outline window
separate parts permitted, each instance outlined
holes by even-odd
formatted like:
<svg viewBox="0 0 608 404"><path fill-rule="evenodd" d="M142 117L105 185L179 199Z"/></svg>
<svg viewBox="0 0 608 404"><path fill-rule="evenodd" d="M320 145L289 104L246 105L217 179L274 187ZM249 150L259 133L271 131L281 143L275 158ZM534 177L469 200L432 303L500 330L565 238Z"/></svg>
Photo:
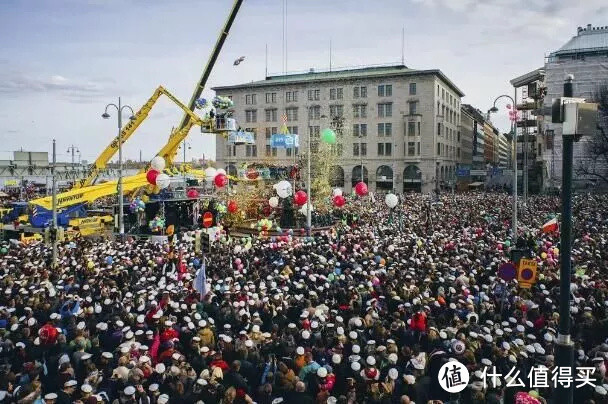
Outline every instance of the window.
<svg viewBox="0 0 608 404"><path fill-rule="evenodd" d="M311 142L310 146L312 154L313 153L317 153L319 148L319 143L317 142Z"/></svg>
<svg viewBox="0 0 608 404"><path fill-rule="evenodd" d="M379 103L378 106L378 117L391 117L392 115L392 103Z"/></svg>
<svg viewBox="0 0 608 404"><path fill-rule="evenodd" d="M331 118L338 117L342 117L343 115L343 105L331 105L330 108L330 116Z"/></svg>
<svg viewBox="0 0 608 404"><path fill-rule="evenodd" d="M445 100L445 91L446 90L442 89L442 100L446 101Z"/></svg>
<svg viewBox="0 0 608 404"><path fill-rule="evenodd" d="M416 95L416 83L410 83L409 86L409 94L412 95Z"/></svg>
<svg viewBox="0 0 608 404"><path fill-rule="evenodd" d="M356 104L354 105L353 106L353 117L356 118L367 118L367 105L365 104Z"/></svg>
<svg viewBox="0 0 608 404"><path fill-rule="evenodd" d="M319 138L320 134L320 126L309 126L309 134L311 138Z"/></svg>
<svg viewBox="0 0 608 404"><path fill-rule="evenodd" d="M438 84L437 86L437 97L439 97L440 93L440 88Z"/></svg>
<svg viewBox="0 0 608 404"><path fill-rule="evenodd" d="M287 121L297 121L298 119L298 108L286 108L285 110L287 117Z"/></svg>
<svg viewBox="0 0 608 404"><path fill-rule="evenodd" d="M278 148L274 147L270 150L272 150L272 156L275 157L277 156L277 149Z"/></svg>
<svg viewBox="0 0 608 404"><path fill-rule="evenodd" d="M367 124L354 124L353 127L353 136L356 137L363 137L367 136Z"/></svg>
<svg viewBox="0 0 608 404"><path fill-rule="evenodd" d="M343 88L331 88L330 91L330 100L344 99L343 98Z"/></svg>
<svg viewBox="0 0 608 404"><path fill-rule="evenodd" d="M265 155L266 157L270 157L271 155L271 147L268 143L265 148Z"/></svg>
<svg viewBox="0 0 608 404"><path fill-rule="evenodd" d="M270 142L271 136L273 134L277 134L277 127L269 127L265 128L265 135L266 141L269 145Z"/></svg>
<svg viewBox="0 0 608 404"><path fill-rule="evenodd" d="M246 115L246 123L253 123L257 122L257 110L247 110L245 111Z"/></svg>
<svg viewBox="0 0 608 404"><path fill-rule="evenodd" d="M353 98L359 98L360 96L360 87L356 86L353 89Z"/></svg>
<svg viewBox="0 0 608 404"><path fill-rule="evenodd" d="M255 145L246 145L246 157L257 157L257 146Z"/></svg>
<svg viewBox="0 0 608 404"><path fill-rule="evenodd" d="M277 110L276 108L274 109L266 109L265 112L266 122L276 122L277 120Z"/></svg>
<svg viewBox="0 0 608 404"><path fill-rule="evenodd" d="M308 90L308 100L312 101L313 100L317 101L320 100L320 90L318 89L314 89L316 90Z"/></svg>
<svg viewBox="0 0 608 404"><path fill-rule="evenodd" d="M298 91L289 91L287 92L286 93L286 101L289 102L297 102L298 96Z"/></svg>
<svg viewBox="0 0 608 404"><path fill-rule="evenodd" d="M409 102L409 115L416 115L417 113L417 106L418 102Z"/></svg>
<svg viewBox="0 0 608 404"><path fill-rule="evenodd" d="M538 154L537 154L539 157L542 156L542 144L540 143L538 143L538 150L537 148Z"/></svg>
<svg viewBox="0 0 608 404"><path fill-rule="evenodd" d="M319 106L310 106L308 110L308 115L309 119L313 120L317 120L320 119L321 111L321 107Z"/></svg>
<svg viewBox="0 0 608 404"><path fill-rule="evenodd" d="M421 134L421 122L417 122L417 135L420 136Z"/></svg>
<svg viewBox="0 0 608 404"><path fill-rule="evenodd" d="M234 146L232 145L227 145L226 148L226 156L229 157L233 154L231 153Z"/></svg>
<svg viewBox="0 0 608 404"><path fill-rule="evenodd" d="M265 95L266 99L266 103L276 103L276 93L274 92L272 93L266 93Z"/></svg>
<svg viewBox="0 0 608 404"><path fill-rule="evenodd" d="M392 96L392 85L379 85L378 88L378 96L381 97L388 97Z"/></svg>
<svg viewBox="0 0 608 404"><path fill-rule="evenodd" d="M378 143L378 156L391 156L392 152L392 143Z"/></svg>
<svg viewBox="0 0 608 404"><path fill-rule="evenodd" d="M437 126L437 136L441 136L441 123L438 123Z"/></svg>
<svg viewBox="0 0 608 404"><path fill-rule="evenodd" d="M287 127L288 133L296 135L298 134L298 126L289 126Z"/></svg>
<svg viewBox="0 0 608 404"><path fill-rule="evenodd" d="M458 131L457 134L457 141L460 142L460 131Z"/></svg>
<svg viewBox="0 0 608 404"><path fill-rule="evenodd" d="M441 144L439 143L437 143L437 155L440 156L441 152Z"/></svg>
<svg viewBox="0 0 608 404"><path fill-rule="evenodd" d="M416 122L408 122L408 135L411 136L415 136L416 126Z"/></svg>
<svg viewBox="0 0 608 404"><path fill-rule="evenodd" d="M246 105L255 105L256 103L256 94L250 94L246 95Z"/></svg>
<svg viewBox="0 0 608 404"><path fill-rule="evenodd" d="M365 143L353 143L353 156L366 156L367 154L367 144Z"/></svg>
<svg viewBox="0 0 608 404"><path fill-rule="evenodd" d="M420 142L417 142L417 155L420 155Z"/></svg>
<svg viewBox="0 0 608 404"><path fill-rule="evenodd" d="M408 149L407 147L408 152L408 156L414 156L415 152L415 142L408 142Z"/></svg>
<svg viewBox="0 0 608 404"><path fill-rule="evenodd" d="M460 154L462 154L460 152L461 150L459 146L457 149L457 157L460 158Z"/></svg>
<svg viewBox="0 0 608 404"><path fill-rule="evenodd" d="M377 127L378 129L378 136L391 136L392 134L392 123L378 123Z"/></svg>
<svg viewBox="0 0 608 404"><path fill-rule="evenodd" d="M367 98L367 87L365 86L361 86L360 89L360 97L363 98Z"/></svg>

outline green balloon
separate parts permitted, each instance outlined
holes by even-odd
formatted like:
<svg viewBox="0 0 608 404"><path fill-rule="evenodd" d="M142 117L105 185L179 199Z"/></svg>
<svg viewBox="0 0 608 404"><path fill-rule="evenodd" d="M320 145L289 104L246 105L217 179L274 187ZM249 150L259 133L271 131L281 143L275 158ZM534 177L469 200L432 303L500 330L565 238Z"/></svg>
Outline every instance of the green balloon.
<svg viewBox="0 0 608 404"><path fill-rule="evenodd" d="M335 132L331 129L327 128L322 131L321 137L322 141L328 144L335 144L336 142L336 136Z"/></svg>
<svg viewBox="0 0 608 404"><path fill-rule="evenodd" d="M2 254L7 254L8 251L6 247L3 247L0 251Z"/></svg>
<svg viewBox="0 0 608 404"><path fill-rule="evenodd" d="M506 240L504 243L504 244L506 247L510 247L511 243L510 240Z"/></svg>

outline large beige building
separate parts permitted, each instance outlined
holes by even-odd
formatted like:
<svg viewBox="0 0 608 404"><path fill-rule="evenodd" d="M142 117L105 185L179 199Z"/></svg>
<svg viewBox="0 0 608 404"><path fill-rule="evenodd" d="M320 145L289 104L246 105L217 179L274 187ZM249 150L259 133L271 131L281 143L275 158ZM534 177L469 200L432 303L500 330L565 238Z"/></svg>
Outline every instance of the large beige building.
<svg viewBox="0 0 608 404"><path fill-rule="evenodd" d="M294 153L306 153L309 134L312 150L319 145L321 131L338 118L346 129L335 147L338 154L335 185L343 186L347 192L361 179L361 165L363 165L363 177L372 191L393 189L397 192L411 190L429 192L437 186L454 182L457 165L461 155L458 133L462 91L439 70L414 70L402 65L359 68L325 72L311 71L307 73L270 76L264 80L243 84L215 87L217 95L229 97L234 101L234 115L240 127L256 134L256 144L234 146L219 138L216 147L216 161L230 172L234 172L245 164L270 162L288 167L294 163ZM271 148L269 139L281 126L284 117L290 133L300 134L300 148L295 150Z"/></svg>

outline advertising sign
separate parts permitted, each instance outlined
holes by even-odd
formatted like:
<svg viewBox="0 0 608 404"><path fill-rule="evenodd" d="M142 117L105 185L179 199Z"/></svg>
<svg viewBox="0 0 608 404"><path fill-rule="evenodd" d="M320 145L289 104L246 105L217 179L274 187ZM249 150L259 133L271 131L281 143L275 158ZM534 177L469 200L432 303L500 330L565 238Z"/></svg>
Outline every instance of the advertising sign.
<svg viewBox="0 0 608 404"><path fill-rule="evenodd" d="M299 147L299 136L290 134L272 134L270 141L270 146L274 148L288 148Z"/></svg>

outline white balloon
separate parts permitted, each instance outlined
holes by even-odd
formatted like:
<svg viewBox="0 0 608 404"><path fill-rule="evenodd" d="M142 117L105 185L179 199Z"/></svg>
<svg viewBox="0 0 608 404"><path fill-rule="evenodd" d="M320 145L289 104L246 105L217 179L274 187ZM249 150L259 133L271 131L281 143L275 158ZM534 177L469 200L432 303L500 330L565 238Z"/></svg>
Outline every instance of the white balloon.
<svg viewBox="0 0 608 404"><path fill-rule="evenodd" d="M205 175L205 179L209 181L213 181L217 173L217 170L213 167L209 167L204 170Z"/></svg>
<svg viewBox="0 0 608 404"><path fill-rule="evenodd" d="M285 198L289 197L292 193L291 184L289 181L284 180L274 185L274 187L277 193L281 198Z"/></svg>
<svg viewBox="0 0 608 404"><path fill-rule="evenodd" d="M170 185L171 179L167 174L162 173L157 176L156 180L156 184L160 189L164 189L168 187Z"/></svg>
<svg viewBox="0 0 608 404"><path fill-rule="evenodd" d="M274 197L269 198L269 204L272 208L276 208L277 207L279 203L279 199L277 197L273 196Z"/></svg>
<svg viewBox="0 0 608 404"><path fill-rule="evenodd" d="M386 195L385 200L386 205L391 209L397 206L398 202L398 198L395 194L391 193L390 193Z"/></svg>
<svg viewBox="0 0 608 404"><path fill-rule="evenodd" d="M166 164L164 158L160 156L155 156L151 161L151 168L155 170L160 172L161 171L165 168Z"/></svg>
<svg viewBox="0 0 608 404"><path fill-rule="evenodd" d="M240 253L242 249L241 245L236 245L234 248L234 253L238 254L239 253Z"/></svg>
<svg viewBox="0 0 608 404"><path fill-rule="evenodd" d="M333 191L332 195L333 197L338 196L342 196L343 194L343 193L342 189L338 188L335 188Z"/></svg>
<svg viewBox="0 0 608 404"><path fill-rule="evenodd" d="M226 171L222 168L216 170L216 175L218 174L222 174L227 175Z"/></svg>
<svg viewBox="0 0 608 404"><path fill-rule="evenodd" d="M308 206L310 206L310 212L313 212L314 210L314 206L311 204L306 203L306 204L303 205L299 211L302 214L306 216L307 216L308 209L307 211Z"/></svg>

